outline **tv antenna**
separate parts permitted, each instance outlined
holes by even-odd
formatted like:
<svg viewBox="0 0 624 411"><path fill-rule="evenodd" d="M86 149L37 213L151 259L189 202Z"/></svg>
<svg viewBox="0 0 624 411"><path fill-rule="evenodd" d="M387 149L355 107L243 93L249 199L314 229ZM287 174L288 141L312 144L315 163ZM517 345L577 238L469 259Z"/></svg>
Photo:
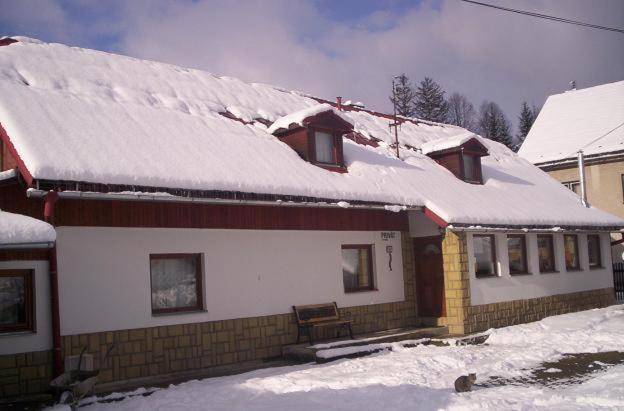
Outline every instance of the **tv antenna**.
<svg viewBox="0 0 624 411"><path fill-rule="evenodd" d="M396 151L396 156L400 159L399 147L398 132L398 128L401 124L398 120L397 116L396 93L396 85L395 80L401 76L394 76L392 80L393 110L393 122L388 125L391 130L394 126L395 141Z"/></svg>

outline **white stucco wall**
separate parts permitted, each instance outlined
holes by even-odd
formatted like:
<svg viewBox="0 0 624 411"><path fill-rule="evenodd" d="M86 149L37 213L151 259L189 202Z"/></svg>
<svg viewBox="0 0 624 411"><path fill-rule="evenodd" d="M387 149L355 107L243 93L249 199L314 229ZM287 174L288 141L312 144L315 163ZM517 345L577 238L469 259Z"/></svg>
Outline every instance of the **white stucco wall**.
<svg viewBox="0 0 624 411"><path fill-rule="evenodd" d="M34 269L35 303L35 332L25 332L6 334L0 334L0 355L40 351L48 350L52 348L52 338L50 304L49 267L47 261L2 261L0 264L0 269Z"/></svg>
<svg viewBox="0 0 624 411"><path fill-rule="evenodd" d="M394 232L394 239L383 240L380 232L283 231L135 228L58 227L57 234L61 327L62 335L249 317L292 312L292 305L337 301L339 307L403 301L404 295L400 232ZM152 316L151 309L149 255L155 253L204 253L205 312ZM373 244L376 291L345 294L342 279L341 244ZM393 246L393 271L388 268L387 245Z"/></svg>
<svg viewBox="0 0 624 411"><path fill-rule="evenodd" d="M526 234L527 243L527 262L531 275L509 275L507 240L504 233L495 233L497 258L498 277L476 278L474 269L475 261L473 246L473 234L467 233L471 301L471 305L477 305L522 299L526 299L573 292L613 287L613 280L610 251L610 238L608 233L600 233L601 245L601 255L604 268L596 269L589 269L587 245L587 233L578 233L578 241L581 267L580 271L566 271L563 244L563 234L559 233L554 234L555 261L557 273L539 273L537 234L532 233Z"/></svg>

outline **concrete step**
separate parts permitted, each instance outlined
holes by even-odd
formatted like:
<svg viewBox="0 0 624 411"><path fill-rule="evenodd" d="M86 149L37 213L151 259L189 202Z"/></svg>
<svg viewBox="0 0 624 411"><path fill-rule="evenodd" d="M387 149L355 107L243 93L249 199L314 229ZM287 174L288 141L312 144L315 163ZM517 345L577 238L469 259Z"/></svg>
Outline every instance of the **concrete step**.
<svg viewBox="0 0 624 411"><path fill-rule="evenodd" d="M405 328L358 335L355 339L342 339L326 340L311 346L307 343L288 345L282 347L282 356L285 360L304 362L313 362L322 363L342 358L352 358L372 354L374 351L352 353L329 358L325 358L317 356L317 351L338 348L343 348L363 346L372 344L387 343L409 340L416 340L430 338L437 338L448 334L448 327L444 326L429 327Z"/></svg>

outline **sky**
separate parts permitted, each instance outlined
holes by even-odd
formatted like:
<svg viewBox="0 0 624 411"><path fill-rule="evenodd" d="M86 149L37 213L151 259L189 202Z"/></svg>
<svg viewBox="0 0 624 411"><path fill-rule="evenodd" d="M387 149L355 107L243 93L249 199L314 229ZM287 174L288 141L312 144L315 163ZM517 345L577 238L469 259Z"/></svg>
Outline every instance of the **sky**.
<svg viewBox="0 0 624 411"><path fill-rule="evenodd" d="M415 84L427 76L437 81L449 94L456 91L465 94L477 108L484 99L498 103L515 125L522 101L540 107L549 95L565 91L570 81L575 79L578 89L624 79L624 35L528 17L473 5L457 0L226 0L106 0L0 0L0 35L20 35L196 68L253 82L267 83L333 100L338 95L350 100L363 102L369 108L390 112L389 98L392 76L405 73ZM624 27L624 0L484 0L495 4L613 27Z"/></svg>

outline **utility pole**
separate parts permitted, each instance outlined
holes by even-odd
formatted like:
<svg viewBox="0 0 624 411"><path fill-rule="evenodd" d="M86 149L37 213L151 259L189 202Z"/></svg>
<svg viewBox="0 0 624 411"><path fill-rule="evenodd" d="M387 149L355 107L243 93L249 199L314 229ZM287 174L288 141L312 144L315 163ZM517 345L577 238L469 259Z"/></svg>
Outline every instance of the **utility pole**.
<svg viewBox="0 0 624 411"><path fill-rule="evenodd" d="M397 117L396 96L396 87L395 80L400 76L394 76L392 80L393 105L394 112L393 115L393 123L389 124L389 128L392 129L394 126L395 140L396 152L396 156L400 159L399 147L398 134L398 127L400 124Z"/></svg>

